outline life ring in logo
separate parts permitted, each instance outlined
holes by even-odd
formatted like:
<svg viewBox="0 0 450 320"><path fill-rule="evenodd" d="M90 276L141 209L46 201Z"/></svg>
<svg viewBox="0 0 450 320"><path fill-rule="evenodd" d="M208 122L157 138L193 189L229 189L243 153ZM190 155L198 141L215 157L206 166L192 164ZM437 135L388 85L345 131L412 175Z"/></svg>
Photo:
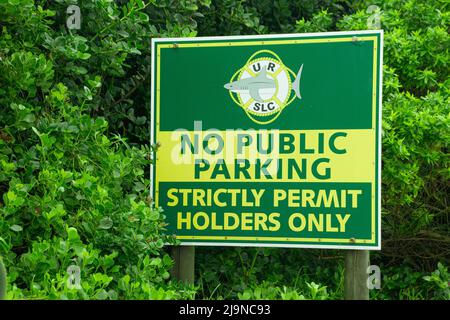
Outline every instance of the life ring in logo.
<svg viewBox="0 0 450 320"><path fill-rule="evenodd" d="M230 80L231 81L223 86L228 90L233 101L242 108L251 120L259 124L268 124L276 120L286 106L292 103L296 97L301 99L300 90L300 81L303 65L300 68L297 75L282 62L278 55L269 50L260 50L252 55L247 61L243 67L236 71Z"/></svg>

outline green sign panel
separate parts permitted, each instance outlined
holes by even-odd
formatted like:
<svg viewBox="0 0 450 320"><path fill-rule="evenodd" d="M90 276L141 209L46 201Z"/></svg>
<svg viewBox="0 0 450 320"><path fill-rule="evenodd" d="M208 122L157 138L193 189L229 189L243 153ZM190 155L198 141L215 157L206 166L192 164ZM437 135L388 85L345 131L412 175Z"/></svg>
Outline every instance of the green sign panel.
<svg viewBox="0 0 450 320"><path fill-rule="evenodd" d="M156 206L161 206L165 211L168 234L174 234L185 245L213 245L380 249L380 130L381 100L382 31L331 32L330 33L166 39L152 39L152 143L160 143L152 170L152 192Z"/></svg>

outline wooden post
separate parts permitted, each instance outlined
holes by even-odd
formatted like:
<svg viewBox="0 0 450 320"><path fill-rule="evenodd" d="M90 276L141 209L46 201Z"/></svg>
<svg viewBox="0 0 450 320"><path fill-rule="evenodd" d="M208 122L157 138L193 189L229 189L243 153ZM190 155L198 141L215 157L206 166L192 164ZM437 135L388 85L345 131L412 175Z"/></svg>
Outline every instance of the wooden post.
<svg viewBox="0 0 450 320"><path fill-rule="evenodd" d="M172 249L172 257L174 260L174 265L172 271L171 270L172 277L189 284L194 284L195 259L195 246L173 246Z"/></svg>
<svg viewBox="0 0 450 320"><path fill-rule="evenodd" d="M369 300L369 289L367 285L368 274L367 273L367 269L369 265L369 251L365 250L348 250L345 254L344 288L344 294L345 300Z"/></svg>

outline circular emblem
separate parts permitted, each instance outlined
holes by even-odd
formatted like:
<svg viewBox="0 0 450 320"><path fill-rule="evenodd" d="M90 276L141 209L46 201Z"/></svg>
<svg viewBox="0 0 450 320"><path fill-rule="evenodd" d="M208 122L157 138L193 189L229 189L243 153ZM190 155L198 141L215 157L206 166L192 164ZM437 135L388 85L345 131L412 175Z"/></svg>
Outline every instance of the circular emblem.
<svg viewBox="0 0 450 320"><path fill-rule="evenodd" d="M242 108L251 120L259 124L267 124L276 120L286 106L287 107L296 97L301 98L299 88L300 84L300 80L303 64L296 75L292 70L285 66L277 54L269 50L260 50L252 55L248 60L243 67L236 71L230 80L231 81L223 86L229 90L230 95L234 102Z"/></svg>

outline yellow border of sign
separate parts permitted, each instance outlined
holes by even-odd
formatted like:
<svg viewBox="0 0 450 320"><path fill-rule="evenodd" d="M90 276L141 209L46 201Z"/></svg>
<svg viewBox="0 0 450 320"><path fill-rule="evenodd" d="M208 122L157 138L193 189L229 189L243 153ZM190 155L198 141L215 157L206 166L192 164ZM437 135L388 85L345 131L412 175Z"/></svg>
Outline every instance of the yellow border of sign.
<svg viewBox="0 0 450 320"><path fill-rule="evenodd" d="M313 43L348 42L355 42L354 37L345 37L333 39L302 39L253 41L222 42L214 43L191 43L165 44L156 44L157 51L156 90L156 136L159 132L160 123L160 67L161 49L168 48L216 47L233 46L262 45L277 45L290 44ZM371 182L372 211L371 214L371 239L342 239L320 238L298 238L276 237L264 237L226 236L177 236L177 239L194 240L237 240L260 241L295 242L334 242L343 244L348 243L353 244L357 243L372 244L376 242L375 217L375 197L376 187L374 182ZM375 130L376 118L376 99L377 93L376 89L377 77L377 55L378 45L376 36L358 36L357 41L374 41L373 52L373 77L372 100L372 129ZM158 206L159 193L157 177L155 176L155 205ZM375 140L377 139L375 134Z"/></svg>

